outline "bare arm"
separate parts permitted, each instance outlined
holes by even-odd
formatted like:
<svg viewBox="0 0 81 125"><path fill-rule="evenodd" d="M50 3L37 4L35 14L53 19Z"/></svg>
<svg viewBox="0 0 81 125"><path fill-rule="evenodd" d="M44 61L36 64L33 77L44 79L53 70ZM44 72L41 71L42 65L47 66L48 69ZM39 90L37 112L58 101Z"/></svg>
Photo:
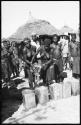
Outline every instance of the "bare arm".
<svg viewBox="0 0 81 125"><path fill-rule="evenodd" d="M25 62L30 65L31 65L31 63L28 59L27 61L26 49L24 49L23 52L23 58L22 58L24 62Z"/></svg>

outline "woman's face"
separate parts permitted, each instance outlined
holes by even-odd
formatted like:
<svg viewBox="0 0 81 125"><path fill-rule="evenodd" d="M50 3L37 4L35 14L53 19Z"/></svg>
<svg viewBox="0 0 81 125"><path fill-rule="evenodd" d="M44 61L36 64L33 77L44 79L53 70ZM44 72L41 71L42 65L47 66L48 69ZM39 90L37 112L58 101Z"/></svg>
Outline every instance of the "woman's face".
<svg viewBox="0 0 81 125"><path fill-rule="evenodd" d="M40 42L41 45L44 45L44 41L42 39Z"/></svg>
<svg viewBox="0 0 81 125"><path fill-rule="evenodd" d="M4 42L3 45L6 49L7 47L7 42Z"/></svg>
<svg viewBox="0 0 81 125"><path fill-rule="evenodd" d="M51 45L44 45L46 51L47 50L48 50L50 46Z"/></svg>
<svg viewBox="0 0 81 125"><path fill-rule="evenodd" d="M76 36L74 35L72 35L71 40L74 41L76 40Z"/></svg>
<svg viewBox="0 0 81 125"><path fill-rule="evenodd" d="M57 42L58 40L57 36L54 36L53 38L53 42Z"/></svg>
<svg viewBox="0 0 81 125"><path fill-rule="evenodd" d="M34 34L32 37L33 42L34 41L36 40L36 36Z"/></svg>
<svg viewBox="0 0 81 125"><path fill-rule="evenodd" d="M26 43L26 47L29 47L30 46L30 42L27 40L23 41Z"/></svg>

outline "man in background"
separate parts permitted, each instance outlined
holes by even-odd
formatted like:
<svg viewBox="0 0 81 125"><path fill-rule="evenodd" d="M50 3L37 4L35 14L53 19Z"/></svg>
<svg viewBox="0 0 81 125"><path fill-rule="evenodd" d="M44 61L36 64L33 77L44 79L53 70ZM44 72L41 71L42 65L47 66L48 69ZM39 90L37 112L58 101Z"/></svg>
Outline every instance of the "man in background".
<svg viewBox="0 0 81 125"><path fill-rule="evenodd" d="M72 34L71 40L69 44L69 48L70 54L73 59L73 64L72 73L73 77L78 78L80 74L80 44L77 44L80 42L76 42L76 34Z"/></svg>
<svg viewBox="0 0 81 125"><path fill-rule="evenodd" d="M8 86L10 81L11 72L10 61L9 63L10 54L8 49L10 49L8 47L7 40L4 40L2 45L1 43L2 46L1 51L1 66L2 78L6 85Z"/></svg>

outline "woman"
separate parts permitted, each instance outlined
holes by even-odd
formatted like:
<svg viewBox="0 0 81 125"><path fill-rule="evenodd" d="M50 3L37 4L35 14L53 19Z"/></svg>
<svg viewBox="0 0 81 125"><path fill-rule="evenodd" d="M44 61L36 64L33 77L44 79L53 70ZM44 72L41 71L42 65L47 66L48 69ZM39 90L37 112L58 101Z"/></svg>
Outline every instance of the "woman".
<svg viewBox="0 0 81 125"><path fill-rule="evenodd" d="M53 78L54 77L51 77L55 75L52 75L50 71L50 67L53 63L52 57L51 54L51 50L50 46L51 42L50 39L45 39L44 41L44 45L39 48L36 53L32 60L32 64L35 58L36 58L39 53L40 53L40 58L42 67L40 73L40 78L44 80L43 81L44 85L48 85L47 86L52 82Z"/></svg>
<svg viewBox="0 0 81 125"><path fill-rule="evenodd" d="M27 78L29 78L29 82L30 88L33 88L33 78L32 73L30 69L31 69L32 65L31 61L33 56L35 55L36 51L36 47L31 45L31 43L30 39L26 38L24 40L25 45L23 49L23 57L22 58L25 63L24 71L25 73L25 78L29 77Z"/></svg>
<svg viewBox="0 0 81 125"><path fill-rule="evenodd" d="M61 44L57 43L59 42L59 38L57 34L54 34L53 36L53 40L51 45L50 45L52 49L52 57L57 60L54 67L56 68L54 68L55 72L54 70L55 74L55 78L56 82L59 82L60 78L59 77L62 72L63 72L63 66L62 53Z"/></svg>

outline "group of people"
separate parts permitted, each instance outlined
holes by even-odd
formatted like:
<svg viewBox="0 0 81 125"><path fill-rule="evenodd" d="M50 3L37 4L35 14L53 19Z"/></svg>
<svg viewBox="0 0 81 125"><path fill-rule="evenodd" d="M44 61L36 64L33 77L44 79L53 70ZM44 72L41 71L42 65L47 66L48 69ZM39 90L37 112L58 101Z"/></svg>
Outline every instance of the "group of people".
<svg viewBox="0 0 81 125"><path fill-rule="evenodd" d="M18 43L15 41L10 42L9 40L3 40L1 46L1 55L2 81L3 81L8 85L10 82L12 74L14 78L15 77L18 77L23 66L24 70L25 78L29 78L29 82L30 88L33 88L33 82L36 86L34 79L34 76L31 70L32 67L33 69L33 64L36 63L41 65L40 75L40 79L44 80L43 81L43 84L47 86L54 80L55 82L59 82L63 81L64 78L68 76L67 75L64 71L65 70L68 68L73 71L72 72L73 77L78 78L79 78L80 72L80 41L76 41L76 34L71 34L71 40L69 36L70 35L62 35L58 36L57 34L52 35L51 40L50 37L40 38L38 37L41 37L35 34L33 36L32 34L32 39L26 38L25 38L19 43Z"/></svg>

